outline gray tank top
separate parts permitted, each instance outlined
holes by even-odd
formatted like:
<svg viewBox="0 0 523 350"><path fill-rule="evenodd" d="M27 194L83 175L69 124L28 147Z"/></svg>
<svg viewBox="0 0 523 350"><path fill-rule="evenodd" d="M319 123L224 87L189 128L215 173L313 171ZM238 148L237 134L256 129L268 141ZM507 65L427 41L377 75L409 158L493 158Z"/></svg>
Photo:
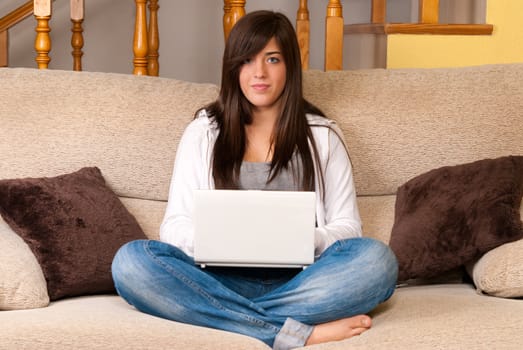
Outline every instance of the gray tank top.
<svg viewBox="0 0 523 350"><path fill-rule="evenodd" d="M270 163L260 162L251 162L243 161L240 170L240 189L247 190L272 190L293 191L297 191L301 190L300 185L300 181L302 172L301 161L297 161L295 156L292 162L292 166L297 167L298 171L298 182L294 180L293 172L290 166L286 169L283 169L274 180L268 183L270 168Z"/></svg>

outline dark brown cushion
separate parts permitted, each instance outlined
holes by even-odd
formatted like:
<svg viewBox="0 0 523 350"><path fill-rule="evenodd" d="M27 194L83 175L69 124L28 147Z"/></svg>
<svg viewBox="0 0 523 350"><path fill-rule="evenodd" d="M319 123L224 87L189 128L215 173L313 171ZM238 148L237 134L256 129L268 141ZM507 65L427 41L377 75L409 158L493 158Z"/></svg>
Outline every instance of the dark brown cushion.
<svg viewBox="0 0 523 350"><path fill-rule="evenodd" d="M519 211L523 190L523 156L509 156L495 159L487 159L456 166L448 166L433 170L412 179L398 189L395 208L395 220L391 235L390 246L397 256L399 264L399 280L404 281L415 278L430 278L460 266L496 247L523 237L523 229Z"/></svg>
<svg viewBox="0 0 523 350"><path fill-rule="evenodd" d="M126 209L112 190L107 187L99 169L91 166L70 174L49 178L33 178L6 180L0 180L0 213L4 219L18 235L22 237L32 250L41 266L46 280L50 299L54 300L65 297L89 294L115 292L110 270L113 257L119 247L130 240L145 238L145 235L135 219Z"/></svg>

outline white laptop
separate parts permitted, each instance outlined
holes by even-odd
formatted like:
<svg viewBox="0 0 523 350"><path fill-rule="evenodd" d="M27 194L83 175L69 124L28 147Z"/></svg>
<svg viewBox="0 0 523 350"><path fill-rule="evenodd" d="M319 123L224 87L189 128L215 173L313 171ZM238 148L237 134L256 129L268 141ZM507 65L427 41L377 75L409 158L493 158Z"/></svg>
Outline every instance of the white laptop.
<svg viewBox="0 0 523 350"><path fill-rule="evenodd" d="M195 190L194 195L194 258L196 263L203 266L282 267L305 267L313 263L314 259L315 203L315 192L235 190Z"/></svg>

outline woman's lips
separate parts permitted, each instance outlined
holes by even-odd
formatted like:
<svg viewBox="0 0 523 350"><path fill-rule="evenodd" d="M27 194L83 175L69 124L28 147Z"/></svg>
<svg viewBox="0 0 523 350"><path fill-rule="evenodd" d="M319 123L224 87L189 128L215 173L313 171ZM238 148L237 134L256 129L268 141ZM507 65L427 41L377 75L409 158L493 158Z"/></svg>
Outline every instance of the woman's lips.
<svg viewBox="0 0 523 350"><path fill-rule="evenodd" d="M257 91L264 91L268 89L269 87L269 85L267 84L254 84L250 86L252 87L252 88Z"/></svg>

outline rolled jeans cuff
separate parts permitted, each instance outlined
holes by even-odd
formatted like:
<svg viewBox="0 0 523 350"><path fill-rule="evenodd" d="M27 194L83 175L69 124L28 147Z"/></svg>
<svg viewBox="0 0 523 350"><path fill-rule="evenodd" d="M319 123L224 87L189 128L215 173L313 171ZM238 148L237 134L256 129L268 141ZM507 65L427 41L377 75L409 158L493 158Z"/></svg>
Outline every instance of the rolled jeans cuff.
<svg viewBox="0 0 523 350"><path fill-rule="evenodd" d="M312 332L314 327L299 322L288 317L285 322L276 337L273 345L273 349L278 350L287 350L304 346L307 340Z"/></svg>

